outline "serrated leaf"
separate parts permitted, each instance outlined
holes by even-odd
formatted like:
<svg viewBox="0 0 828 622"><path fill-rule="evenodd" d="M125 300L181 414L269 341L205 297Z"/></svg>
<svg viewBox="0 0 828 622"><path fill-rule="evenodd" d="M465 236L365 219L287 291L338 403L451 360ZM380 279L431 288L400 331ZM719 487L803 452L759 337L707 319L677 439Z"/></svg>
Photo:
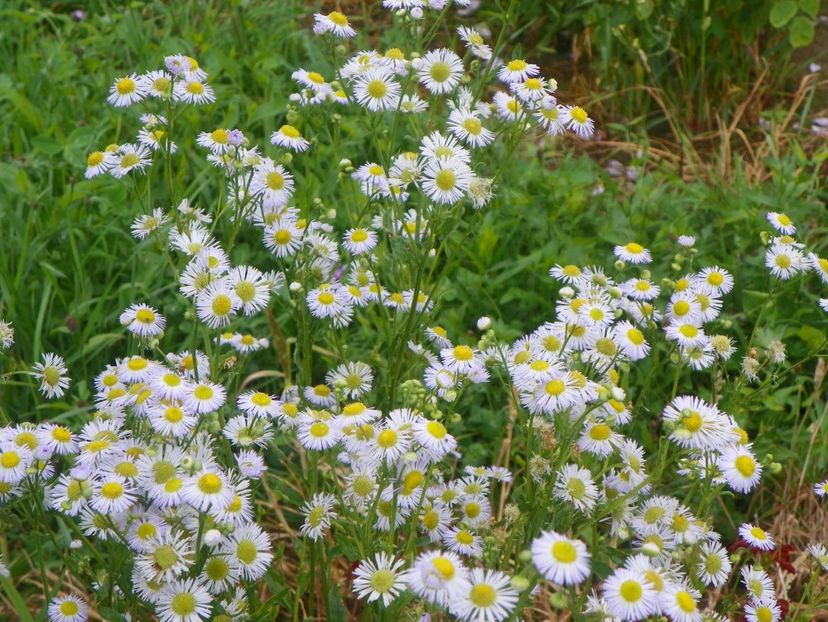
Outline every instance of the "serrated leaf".
<svg viewBox="0 0 828 622"><path fill-rule="evenodd" d="M769 19L772 26L779 28L788 23L796 14L798 10L797 3L793 0L778 0L773 6L770 12Z"/></svg>
<svg viewBox="0 0 828 622"><path fill-rule="evenodd" d="M796 48L804 47L811 44L815 35L815 30L813 21L807 17L800 15L793 20L789 27L789 37L792 46Z"/></svg>

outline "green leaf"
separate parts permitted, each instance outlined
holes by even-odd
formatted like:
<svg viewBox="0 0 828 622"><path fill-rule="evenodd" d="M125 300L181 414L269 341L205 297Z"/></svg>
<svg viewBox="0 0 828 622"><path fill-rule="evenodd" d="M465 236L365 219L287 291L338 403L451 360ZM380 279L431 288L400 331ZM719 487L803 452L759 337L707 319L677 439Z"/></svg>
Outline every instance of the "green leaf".
<svg viewBox="0 0 828 622"><path fill-rule="evenodd" d="M812 20L804 16L797 16L791 23L789 27L789 33L790 41L793 47L798 48L804 47L808 45L813 41L815 34L814 24Z"/></svg>
<svg viewBox="0 0 828 622"><path fill-rule="evenodd" d="M797 4L794 0L780 0L774 4L770 12L769 19L772 26L779 28L788 23L796 14L798 9Z"/></svg>
<svg viewBox="0 0 828 622"><path fill-rule="evenodd" d="M348 617L348 613L345 607L338 589L336 586L330 586L328 596L328 617L327 619L333 622L345 622Z"/></svg>
<svg viewBox="0 0 828 622"><path fill-rule="evenodd" d="M800 10L809 15L813 18L817 17L820 7L820 0L799 0L799 6Z"/></svg>

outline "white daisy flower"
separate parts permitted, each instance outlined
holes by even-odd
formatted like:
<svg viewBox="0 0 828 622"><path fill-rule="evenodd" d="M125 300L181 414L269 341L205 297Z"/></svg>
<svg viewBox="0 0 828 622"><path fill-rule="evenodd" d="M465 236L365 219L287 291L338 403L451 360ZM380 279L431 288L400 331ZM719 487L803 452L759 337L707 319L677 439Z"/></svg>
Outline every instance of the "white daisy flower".
<svg viewBox="0 0 828 622"><path fill-rule="evenodd" d="M354 571L354 579L352 587L353 592L361 599L371 602L381 600L383 605L387 607L391 603L404 591L406 586L403 580L401 570L405 562L380 551L373 559L362 560Z"/></svg>
<svg viewBox="0 0 828 622"><path fill-rule="evenodd" d="M342 13L338 11L332 11L328 14L314 13L314 21L313 32L318 35L328 33L330 33L337 37L342 39L354 37L356 34L356 30L350 26L348 18Z"/></svg>
<svg viewBox="0 0 828 622"><path fill-rule="evenodd" d="M570 130L582 138L590 138L594 133L594 121L589 117L587 112L582 108L578 106L564 107L560 114L561 114L560 122Z"/></svg>
<svg viewBox="0 0 828 622"><path fill-rule="evenodd" d="M519 594L511 585L511 580L509 576L502 572L477 568L470 570L465 590L455 599L448 603L450 610L461 619L479 622L500 622L509 618L517 605Z"/></svg>
<svg viewBox="0 0 828 622"><path fill-rule="evenodd" d="M154 308L142 303L132 305L123 312L119 319L121 324L126 327L131 332L143 338L156 336L163 333L166 322L164 316L157 312Z"/></svg>
<svg viewBox="0 0 828 622"><path fill-rule="evenodd" d="M455 204L463 198L473 177L473 173L470 167L460 159L454 158L443 159L438 157L426 163L423 178L422 187L423 191L430 199L439 204Z"/></svg>
<svg viewBox="0 0 828 622"><path fill-rule="evenodd" d="M128 143L120 146L113 156L112 161L112 165L109 170L110 174L116 178L121 178L134 170L141 172L151 163L151 156L150 152L145 146Z"/></svg>
<svg viewBox="0 0 828 622"><path fill-rule="evenodd" d="M226 400L226 390L222 385L205 380L201 380L198 384L194 382L189 385L184 396L184 402L187 408L192 412L198 414L204 414L214 412L223 406Z"/></svg>
<svg viewBox="0 0 828 622"><path fill-rule="evenodd" d="M211 86L201 80L188 78L180 81L176 81L173 88L173 100L197 105L211 103L215 101L215 94Z"/></svg>
<svg viewBox="0 0 828 622"><path fill-rule="evenodd" d="M260 198L265 208L280 208L287 204L294 190L294 180L292 176L283 166L276 164L269 158L265 158L254 170L249 189L250 194Z"/></svg>
<svg viewBox="0 0 828 622"><path fill-rule="evenodd" d="M297 152L304 152L309 148L310 142L304 138L299 130L292 125L285 124L271 134L271 143Z"/></svg>
<svg viewBox="0 0 828 622"><path fill-rule="evenodd" d="M43 353L41 362L36 363L33 367L32 375L40 382L39 391L49 399L63 397L65 390L69 387L70 379L66 375L68 370L62 357L53 353Z"/></svg>
<svg viewBox="0 0 828 622"><path fill-rule="evenodd" d="M646 264L652 262L652 257L649 250L645 248L641 245L635 242L630 242L624 245L618 245L614 247L614 255L623 261L633 264Z"/></svg>
<svg viewBox="0 0 828 622"><path fill-rule="evenodd" d="M528 63L522 59L513 59L502 66L498 72L498 77L502 82L509 83L522 82L531 77L537 76L541 70L538 65Z"/></svg>
<svg viewBox="0 0 828 622"><path fill-rule="evenodd" d="M116 107L125 107L130 106L140 101L146 97L149 91L148 85L143 77L133 73L127 76L117 79L110 88L110 94L107 100L110 104Z"/></svg>
<svg viewBox="0 0 828 622"><path fill-rule="evenodd" d="M50 622L85 622L88 618L88 606L83 600L74 594L57 596L51 601L48 607L47 612Z"/></svg>
<svg viewBox="0 0 828 622"><path fill-rule="evenodd" d="M115 157L114 152L108 151L97 151L90 153L87 157L85 175L85 179L91 179L109 171L114 163Z"/></svg>
<svg viewBox="0 0 828 622"><path fill-rule="evenodd" d="M618 569L604 581L602 592L607 608L611 615L625 622L630 622L643 619L654 613L658 606L657 596L652 584L645 579L640 573L627 569Z"/></svg>
<svg viewBox="0 0 828 622"><path fill-rule="evenodd" d="M543 531L540 536L533 541L531 546L532 560L539 573L551 582L564 586L581 584L590 574L590 555L584 543L576 539L571 539L552 531Z"/></svg>
<svg viewBox="0 0 828 622"><path fill-rule="evenodd" d="M441 48L428 52L414 63L420 83L432 94L448 94L459 84L463 74L463 65L459 56L447 48Z"/></svg>
<svg viewBox="0 0 828 622"><path fill-rule="evenodd" d="M757 461L748 447L741 445L730 445L722 451L716 463L727 483L730 488L737 492L746 493L753 489L758 483L761 478L762 468L761 464Z"/></svg>
<svg viewBox="0 0 828 622"><path fill-rule="evenodd" d="M775 547L775 542L771 535L761 528L748 523L743 523L739 528L738 532L740 537L748 543L752 547L764 551L772 551Z"/></svg>
<svg viewBox="0 0 828 622"><path fill-rule="evenodd" d="M354 96L358 103L370 111L394 110L398 107L401 90L401 85L393 78L393 74L383 67L369 70L357 77L354 84Z"/></svg>
<svg viewBox="0 0 828 622"><path fill-rule="evenodd" d="M201 622L209 619L212 606L213 597L206 588L200 579L182 579L172 581L164 586L158 594L156 609L160 622Z"/></svg>
<svg viewBox="0 0 828 622"><path fill-rule="evenodd" d="M212 328L217 328L227 325L234 318L237 311L242 305L242 301L225 280L217 280L208 285L203 291L199 292L196 301L196 309L198 318Z"/></svg>
<svg viewBox="0 0 828 622"><path fill-rule="evenodd" d="M767 220L778 232L788 236L792 235L796 232L796 228L790 218L785 213L768 212L766 216Z"/></svg>
<svg viewBox="0 0 828 622"><path fill-rule="evenodd" d="M254 581L260 579L267 571L273 558L271 543L268 535L255 522L237 528L228 535L222 546L222 551L228 560L235 574L246 580Z"/></svg>

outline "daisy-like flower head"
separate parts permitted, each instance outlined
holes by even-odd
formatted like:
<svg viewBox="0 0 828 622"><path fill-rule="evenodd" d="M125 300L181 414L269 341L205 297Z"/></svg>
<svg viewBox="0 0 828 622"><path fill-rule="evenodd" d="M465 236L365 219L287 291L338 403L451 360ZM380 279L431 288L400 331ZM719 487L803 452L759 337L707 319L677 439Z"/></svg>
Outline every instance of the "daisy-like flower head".
<svg viewBox="0 0 828 622"><path fill-rule="evenodd" d="M479 568L475 568L470 571L466 588L460 595L458 599L449 603L450 610L461 619L482 622L499 622L506 619L510 616L518 602L518 593L511 585L511 578L503 572Z"/></svg>
<svg viewBox="0 0 828 622"><path fill-rule="evenodd" d="M532 542L531 550L533 563L541 574L548 580L559 585L576 585L582 583L590 575L590 556L584 543L576 539L570 539L558 533L545 531Z"/></svg>
<svg viewBox="0 0 828 622"><path fill-rule="evenodd" d="M413 425L413 431L414 439L421 445L432 455L437 459L441 458L454 450L457 446L457 441L453 435L449 434L445 426L440 421L428 420L422 417Z"/></svg>
<svg viewBox="0 0 828 622"><path fill-rule="evenodd" d="M483 60L489 60L492 55L492 50L490 46L486 44L484 39L480 33L475 29L464 26L458 26L457 31L461 39L466 45L473 55Z"/></svg>
<svg viewBox="0 0 828 622"><path fill-rule="evenodd" d="M540 69L538 65L528 63L522 59L512 59L501 67L498 73L498 78L503 82L508 83L523 82L527 79L539 75Z"/></svg>
<svg viewBox="0 0 828 622"><path fill-rule="evenodd" d="M173 89L173 100L196 105L207 104L215 101L215 94L211 86L202 80L204 79L187 78L175 82Z"/></svg>
<svg viewBox="0 0 828 622"><path fill-rule="evenodd" d="M241 303L241 311L246 315L251 315L267 307L270 297L271 290L264 276L258 269L248 266L239 266L230 270L227 276L227 283Z"/></svg>
<svg viewBox="0 0 828 622"><path fill-rule="evenodd" d="M90 503L91 507L102 514L109 514L114 515L121 514L129 509L134 502L136 498L131 485L124 477L113 473L104 476L95 484L95 494Z"/></svg>
<svg viewBox="0 0 828 622"><path fill-rule="evenodd" d="M405 590L405 584L402 578L402 568L405 563L381 551L374 558L361 561L354 571L353 591L359 598L364 599L369 603L378 600L386 607L398 597L401 592Z"/></svg>
<svg viewBox="0 0 828 622"><path fill-rule="evenodd" d="M100 175L109 171L113 164L115 159L114 152L106 151L97 151L90 153L87 157L85 175L86 180Z"/></svg>
<svg viewBox="0 0 828 622"><path fill-rule="evenodd" d="M201 471L197 472L186 481L182 492L182 497L188 504L201 511L222 510L233 500L233 489L226 475L217 468L211 465Z"/></svg>
<svg viewBox="0 0 828 622"><path fill-rule="evenodd" d="M806 263L806 259L800 250L793 246L775 243L770 246L766 252L765 261L765 265L769 268L772 275L782 280L788 280L792 278L797 274L805 269Z"/></svg>
<svg viewBox="0 0 828 622"><path fill-rule="evenodd" d="M229 139L230 137L229 130L222 128L218 128L210 132L201 132L196 139L198 145L209 149L213 154L220 155L232 150L232 146Z"/></svg>
<svg viewBox="0 0 828 622"><path fill-rule="evenodd" d="M472 171L468 164L457 158L436 158L427 162L423 175L422 187L425 194L434 202L440 204L455 204L464 197L474 176Z"/></svg>
<svg viewBox="0 0 828 622"><path fill-rule="evenodd" d="M283 258L295 254L301 246L303 238L303 231L298 227L295 219L290 217L287 217L278 219L264 228L264 245L279 258Z"/></svg>
<svg viewBox="0 0 828 622"><path fill-rule="evenodd" d="M603 585L603 594L609 613L613 616L627 622L644 619L655 612L658 606L656 593L651 583L646 580L640 573L627 569L618 569L606 579Z"/></svg>
<svg viewBox="0 0 828 622"><path fill-rule="evenodd" d="M693 284L699 287L705 292L721 295L729 293L732 289L734 285L734 280L731 274L726 270L717 266L704 268L695 276Z"/></svg>
<svg viewBox="0 0 828 622"><path fill-rule="evenodd" d="M707 584L716 587L722 586L728 580L732 566L727 551L719 544L715 542L703 542L700 547L697 570L699 578Z"/></svg>
<svg viewBox="0 0 828 622"><path fill-rule="evenodd" d="M49 399L62 397L66 389L68 388L70 380L67 375L68 370L62 357L53 353L43 353L41 362L36 363L33 367L32 375L40 381L39 391Z"/></svg>
<svg viewBox="0 0 828 622"><path fill-rule="evenodd" d="M405 573L405 581L412 592L430 602L441 605L447 605L464 595L469 586L469 572L458 555L450 551L433 550L423 552L415 559L413 567Z"/></svg>
<svg viewBox="0 0 828 622"><path fill-rule="evenodd" d="M749 523L745 523L740 526L738 531L741 538L749 544L752 548L764 551L772 551L775 547L775 542L771 535L759 527Z"/></svg>
<svg viewBox="0 0 828 622"><path fill-rule="evenodd" d="M447 126L450 132L469 146L475 148L483 147L491 143L495 139L495 134L490 130L483 126L482 122L477 113L467 110L458 108L452 111L449 116Z"/></svg>
<svg viewBox="0 0 828 622"><path fill-rule="evenodd" d="M34 460L34 456L29 448L25 445L21 446L11 440L0 442L0 483L13 485L19 483L26 475L27 468L31 465Z"/></svg>
<svg viewBox="0 0 828 622"><path fill-rule="evenodd" d="M673 622L702 622L702 615L699 609L699 602L701 595L698 591L683 582L669 582L659 596L659 600L663 611Z"/></svg>
<svg viewBox="0 0 828 622"><path fill-rule="evenodd" d="M301 510L305 518L300 530L303 536L309 537L312 541L320 538L330 526L331 522L338 517L333 509L336 503L336 496L326 493L316 493L309 501L305 503Z"/></svg>
<svg viewBox="0 0 828 622"><path fill-rule="evenodd" d="M635 264L646 264L652 262L652 256L649 250L645 248L640 244L636 242L630 242L624 245L616 245L614 249L615 256L628 263Z"/></svg>
<svg viewBox="0 0 828 622"><path fill-rule="evenodd" d="M741 570L742 583L752 599L759 602L774 598L774 585L767 573L763 570L750 565L745 565Z"/></svg>
<svg viewBox="0 0 828 622"><path fill-rule="evenodd" d="M393 79L393 74L385 68L374 68L367 71L356 78L354 85L354 95L358 103L371 111L394 110L398 107L401 90L401 85Z"/></svg>
<svg viewBox="0 0 828 622"><path fill-rule="evenodd" d="M164 316L157 312L154 308L142 303L132 305L123 312L120 317L120 323L124 326L131 332L143 338L157 336L163 332L166 322Z"/></svg>
<svg viewBox="0 0 828 622"><path fill-rule="evenodd" d="M197 414L202 414L214 412L223 406L226 400L226 389L221 385L204 379L197 383L193 382L188 386L184 398L184 402L190 411Z"/></svg>
<svg viewBox="0 0 828 622"><path fill-rule="evenodd" d="M146 214L136 217L131 227L133 237L140 240L144 239L152 233L158 230L169 222L169 217L159 208L155 208L151 214Z"/></svg>
<svg viewBox="0 0 828 622"><path fill-rule="evenodd" d="M110 104L116 107L127 107L139 102L146 97L149 92L149 88L143 76L138 75L134 74L117 79L110 88L110 94L107 100Z"/></svg>
<svg viewBox="0 0 828 622"><path fill-rule="evenodd" d="M304 138L299 130L292 125L285 124L271 134L271 143L296 152L304 152L309 148L310 142Z"/></svg>
<svg viewBox="0 0 828 622"><path fill-rule="evenodd" d="M279 208L285 206L293 193L294 187L294 181L292 176L283 166L276 164L268 158L264 158L260 165L255 168L250 184L250 193L260 198L265 208Z"/></svg>
<svg viewBox="0 0 828 622"><path fill-rule="evenodd" d="M350 26L348 18L342 13L338 11L333 11L327 14L322 14L318 13L314 14L314 23L313 32L318 35L330 33L339 38L350 38L356 36L356 31Z"/></svg>
<svg viewBox="0 0 828 622"><path fill-rule="evenodd" d="M766 216L768 222L780 233L784 235L792 235L796 232L796 228L790 218L785 213L768 212Z"/></svg>
<svg viewBox="0 0 828 622"><path fill-rule="evenodd" d="M415 65L420 83L432 94L447 94L453 91L460 82L463 74L463 65L459 56L451 50L443 47L426 53Z"/></svg>
<svg viewBox="0 0 828 622"><path fill-rule="evenodd" d="M777 622L780 620L782 613L781 609L775 598L769 598L759 601L752 600L746 604L744 609L745 617L748 622Z"/></svg>
<svg viewBox="0 0 828 622"><path fill-rule="evenodd" d="M114 154L112 158L112 165L109 169L110 174L114 177L119 179L125 176L132 171L142 172L151 162L151 158L150 151L144 145L127 143L120 146Z"/></svg>
<svg viewBox="0 0 828 622"><path fill-rule="evenodd" d="M85 622L88 618L88 606L83 600L74 594L56 596L50 603L47 611L50 622Z"/></svg>
<svg viewBox="0 0 828 622"><path fill-rule="evenodd" d="M156 609L161 622L201 622L209 619L212 606L213 597L200 579L183 579L172 581L165 585L158 594Z"/></svg>
<svg viewBox="0 0 828 622"><path fill-rule="evenodd" d="M316 451L320 451L332 448L338 443L342 436L340 431L336 428L331 420L322 420L311 417L304 417L303 415L297 427L297 437L300 443L305 447Z"/></svg>
<svg viewBox="0 0 828 622"><path fill-rule="evenodd" d="M236 528L227 538L223 545L222 549L235 573L246 580L256 580L262 577L267 571L273 558L272 549L269 536L256 523L251 523Z"/></svg>
<svg viewBox="0 0 828 622"><path fill-rule="evenodd" d="M762 467L747 446L734 444L727 447L722 451L716 462L717 466L731 489L737 492L746 493L753 489L761 479Z"/></svg>
<svg viewBox="0 0 828 622"><path fill-rule="evenodd" d="M828 258L821 257L815 253L810 253L807 258L811 268L816 272L823 284L828 284Z"/></svg>
<svg viewBox="0 0 828 622"><path fill-rule="evenodd" d="M228 325L234 317L237 311L242 305L242 301L226 280L215 280L198 293L196 300L196 309L199 319L212 328L217 328Z"/></svg>
<svg viewBox="0 0 828 622"><path fill-rule="evenodd" d="M586 514L590 514L598 498L598 489L593 480L591 472L587 469L574 464L566 464L557 475L553 493L555 497L570 503Z"/></svg>
<svg viewBox="0 0 828 622"><path fill-rule="evenodd" d="M579 106L572 106L570 107L564 107L561 113L560 122L577 135L582 138L588 138L592 136L594 132L594 121L589 117L587 112Z"/></svg>
<svg viewBox="0 0 828 622"><path fill-rule="evenodd" d="M346 231L343 237L343 245L352 255L360 255L372 251L376 246L378 242L377 234L372 229L364 228L353 228Z"/></svg>
<svg viewBox="0 0 828 622"><path fill-rule="evenodd" d="M675 425L669 437L680 446L695 449L720 449L730 441L728 421L716 407L708 404L699 398L692 396L678 396L664 409L663 418Z"/></svg>

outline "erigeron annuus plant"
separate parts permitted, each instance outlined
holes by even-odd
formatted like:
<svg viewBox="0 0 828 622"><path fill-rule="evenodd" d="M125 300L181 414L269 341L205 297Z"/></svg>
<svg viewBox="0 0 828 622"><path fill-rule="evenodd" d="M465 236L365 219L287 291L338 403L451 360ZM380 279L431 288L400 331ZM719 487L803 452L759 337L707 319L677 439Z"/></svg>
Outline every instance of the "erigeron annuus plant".
<svg viewBox="0 0 828 622"><path fill-rule="evenodd" d="M554 81L540 77L540 68L519 58L504 61L503 34L491 48L473 28L458 28L463 47L431 45L452 10L450 3L385 2L394 13L399 47L346 55L347 41L358 33L340 11L316 16L314 27L330 54L330 67L298 68L293 75L299 90L266 148L238 129L206 129L195 137L176 132L184 108L217 100L206 74L191 57L170 55L161 69L117 79L108 100L115 107L144 106L137 142L110 146L88 157L86 176L110 175L134 186L147 201L132 227L139 253L163 253L177 294L133 302L118 318L131 337L130 348L94 379L95 409L77 430L61 422L5 427L0 462L3 499L40 522L46 509L77 537L93 568L63 560L96 591L96 605L118 615L174 621L338 617L342 562L355 565L345 588L364 603L351 609L383 619L426 612L470 620L518 619L540 598L595 619L635 620L660 615L682 622L729 616L742 604L749 620L776 620L780 609L767 569L776 562L774 538L758 525L744 524L739 533L749 548L732 561L717 532L711 505L720 492L751 493L770 463L755 455L747 435L707 389L694 396L677 392L682 376L722 366L738 347L716 322L734 281L726 268L687 266L688 275L661 286L647 268L654 256L636 241L615 247L616 275L594 268L557 264L550 275L563 284L554 310L535 331L506 344L482 317L479 338L456 338L438 325L440 293L455 252L496 192L502 168L522 138L571 131L589 137L594 126L584 110L557 103ZM463 412L473 407L472 386L489 384L510 414L516 443L494 466L470 466L463 461ZM648 398L662 405L663 436L649 465L642 444L624 432L643 414L634 369L657 348L675 375L672 395ZM289 469L277 459L277 446L288 461L303 461L299 496L281 535L267 531L266 487ZM217 200L183 196L176 159L195 142L220 189ZM72 388L64 360L50 352L32 370L45 397L59 398ZM84 620L88 605L74 596L49 594L52 620ZM730 585L716 615L702 593ZM336 189L328 200L315 194L336 165ZM352 148L355 130L365 136L364 155ZM273 535L288 544L276 552ZM173 208L156 208L159 196Z"/></svg>

